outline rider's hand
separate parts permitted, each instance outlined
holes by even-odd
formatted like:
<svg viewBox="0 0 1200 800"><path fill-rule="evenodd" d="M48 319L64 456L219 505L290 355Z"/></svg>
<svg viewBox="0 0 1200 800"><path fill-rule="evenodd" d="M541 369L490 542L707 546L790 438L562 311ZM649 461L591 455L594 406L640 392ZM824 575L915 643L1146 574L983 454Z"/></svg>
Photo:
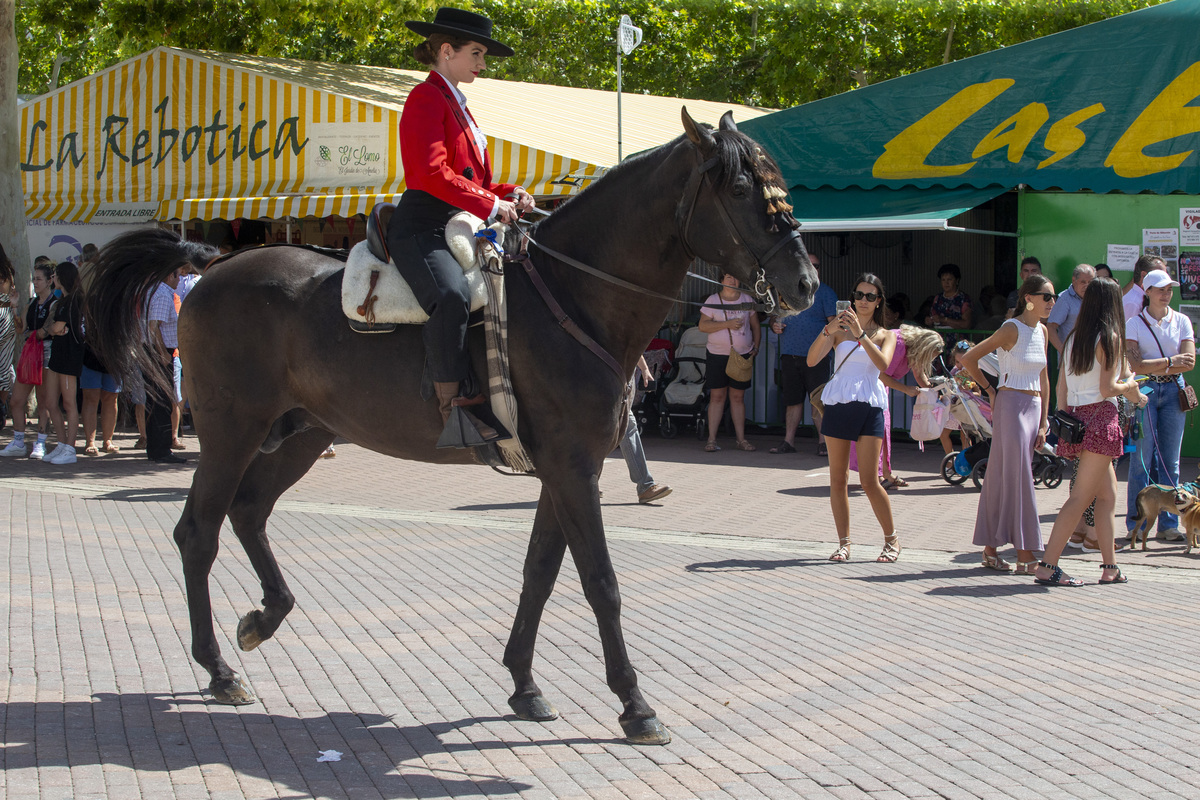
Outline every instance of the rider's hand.
<svg viewBox="0 0 1200 800"><path fill-rule="evenodd" d="M500 222L508 224L515 223L519 218L517 205L513 202L501 199L503 200L499 200L497 210L495 216Z"/></svg>
<svg viewBox="0 0 1200 800"><path fill-rule="evenodd" d="M528 211L536 206L536 202L532 195L531 195L522 188L518 188L517 192L516 205L519 211L524 212Z"/></svg>

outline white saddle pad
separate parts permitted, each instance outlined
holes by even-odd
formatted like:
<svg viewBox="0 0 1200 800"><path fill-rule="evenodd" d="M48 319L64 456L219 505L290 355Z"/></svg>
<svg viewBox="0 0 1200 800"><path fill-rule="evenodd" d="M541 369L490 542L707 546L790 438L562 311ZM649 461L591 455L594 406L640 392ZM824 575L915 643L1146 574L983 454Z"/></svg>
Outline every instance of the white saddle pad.
<svg viewBox="0 0 1200 800"><path fill-rule="evenodd" d="M372 271L379 271L379 276L373 292L377 298L373 307L375 323L423 324L428 320L428 315L421 307L407 283L393 264L384 264L371 253L365 241L353 246L345 267L342 288L342 304L345 315L352 320L365 323L367 319L357 310L367 299ZM475 311L487 304L487 285L476 261L475 233L484 226L483 220L464 212L453 217L446 225L446 238L451 251L465 272L469 291L471 311Z"/></svg>

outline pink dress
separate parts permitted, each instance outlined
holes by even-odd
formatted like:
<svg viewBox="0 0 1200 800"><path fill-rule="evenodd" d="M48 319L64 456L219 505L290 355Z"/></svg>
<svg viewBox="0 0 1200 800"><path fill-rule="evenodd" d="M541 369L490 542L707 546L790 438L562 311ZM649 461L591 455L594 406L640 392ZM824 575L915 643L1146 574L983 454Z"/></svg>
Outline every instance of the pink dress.
<svg viewBox="0 0 1200 800"><path fill-rule="evenodd" d="M900 382L910 369L907 360L907 353L906 346L898 330L896 330L896 344L893 356L886 371L886 375ZM890 408L884 410L885 434L884 443L879 466L879 475L883 477L882 457L884 451L887 455L887 463L891 465L891 439ZM849 470L859 471L856 449L856 443L852 442L849 459ZM888 396L890 400L890 390Z"/></svg>

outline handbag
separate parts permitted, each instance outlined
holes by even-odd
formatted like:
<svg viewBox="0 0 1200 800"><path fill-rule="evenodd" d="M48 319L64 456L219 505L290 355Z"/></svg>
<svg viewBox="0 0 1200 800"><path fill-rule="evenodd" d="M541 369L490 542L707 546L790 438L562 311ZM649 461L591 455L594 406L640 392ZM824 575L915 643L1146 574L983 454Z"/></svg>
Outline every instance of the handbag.
<svg viewBox="0 0 1200 800"><path fill-rule="evenodd" d="M1084 421L1066 411L1059 408L1048 420L1049 429L1061 442L1076 445L1083 443L1085 432L1085 426Z"/></svg>
<svg viewBox="0 0 1200 800"><path fill-rule="evenodd" d="M725 374L732 380L739 382L748 382L752 380L754 356L744 356L738 353L734 347L731 332L726 328L730 341L730 352L725 369ZM718 292L718 299L724 304Z"/></svg>
<svg viewBox="0 0 1200 800"><path fill-rule="evenodd" d="M1194 409L1200 404L1194 390L1182 377L1177 375L1176 378L1179 386L1178 393L1178 398L1181 411L1185 413ZM1139 316L1150 331L1162 356L1166 358L1164 351L1153 328L1145 318L1143 314L1139 314Z"/></svg>
<svg viewBox="0 0 1200 800"><path fill-rule="evenodd" d="M856 342L855 347L853 347L836 367L828 380L812 390L809 395L809 400L815 414L823 416L825 411L825 406L822 400L823 389L846 361L862 343Z"/></svg>
<svg viewBox="0 0 1200 800"><path fill-rule="evenodd" d="M44 356L44 344L42 340L38 339L35 332L28 336L22 348L17 365L17 381L22 384L37 386L42 384L42 376Z"/></svg>

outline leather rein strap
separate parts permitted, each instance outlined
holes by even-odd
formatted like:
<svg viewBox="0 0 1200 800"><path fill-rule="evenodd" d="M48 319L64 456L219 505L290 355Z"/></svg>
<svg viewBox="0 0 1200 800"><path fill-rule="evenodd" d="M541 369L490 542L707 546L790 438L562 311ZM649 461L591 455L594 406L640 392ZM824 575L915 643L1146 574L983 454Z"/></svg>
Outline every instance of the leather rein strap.
<svg viewBox="0 0 1200 800"><path fill-rule="evenodd" d="M541 297L560 326L569 334L605 363L617 376L621 381L625 380L624 370L612 355L584 331L579 326L565 311L552 294L527 253L523 252L512 261L521 264Z"/></svg>

